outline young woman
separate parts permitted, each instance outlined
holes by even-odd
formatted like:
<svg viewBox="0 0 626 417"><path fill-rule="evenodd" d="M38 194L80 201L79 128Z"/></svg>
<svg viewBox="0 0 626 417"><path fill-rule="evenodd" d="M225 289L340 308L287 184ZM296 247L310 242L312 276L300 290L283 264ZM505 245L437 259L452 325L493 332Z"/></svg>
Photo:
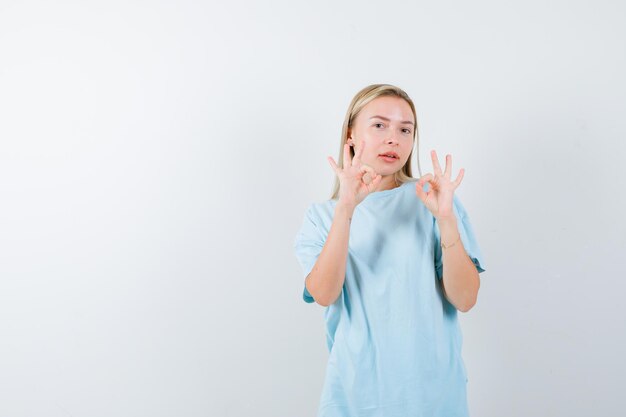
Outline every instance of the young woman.
<svg viewBox="0 0 626 417"><path fill-rule="evenodd" d="M376 84L364 88L352 99L343 125L339 165L329 156L328 161L337 176L333 195L329 200L309 205L294 243L294 250L305 276L303 299L327 307L325 313L329 358L317 417L403 416L454 417L468 416L466 393L467 374L461 354L462 335L457 319L457 310L468 312L476 302L480 283L478 273L484 271L482 257L466 211L454 193L463 178L463 168L453 180L451 155L446 155L445 170L441 169L435 151L431 152L434 172L413 179L411 171L411 156L417 137L417 119L413 102L403 90L392 85Z"/></svg>

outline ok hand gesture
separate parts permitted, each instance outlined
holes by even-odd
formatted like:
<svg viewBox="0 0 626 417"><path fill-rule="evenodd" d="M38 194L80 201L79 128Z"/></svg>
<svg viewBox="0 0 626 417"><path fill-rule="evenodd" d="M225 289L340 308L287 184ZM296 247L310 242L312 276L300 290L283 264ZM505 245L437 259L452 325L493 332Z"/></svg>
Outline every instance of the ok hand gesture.
<svg viewBox="0 0 626 417"><path fill-rule="evenodd" d="M416 194L437 220L454 217L453 208L453 195L454 191L461 183L464 174L464 170L462 167L455 181L451 181L451 172L452 168L451 155L446 155L446 162L445 171L442 173L438 160L436 152L432 149L431 156L435 175L428 173L422 176L416 183ZM430 184L428 193L423 191L423 187L426 182Z"/></svg>
<svg viewBox="0 0 626 417"><path fill-rule="evenodd" d="M376 190L382 179L381 175L376 173L370 166L361 163L361 159L365 145L365 141L360 141L360 147L351 161L350 147L346 142L343 152L343 169L339 167L331 156L327 158L333 169L336 173L340 181L339 198L339 203L343 203L353 208L357 206L368 194ZM371 180L368 184L362 181L366 172L370 174Z"/></svg>

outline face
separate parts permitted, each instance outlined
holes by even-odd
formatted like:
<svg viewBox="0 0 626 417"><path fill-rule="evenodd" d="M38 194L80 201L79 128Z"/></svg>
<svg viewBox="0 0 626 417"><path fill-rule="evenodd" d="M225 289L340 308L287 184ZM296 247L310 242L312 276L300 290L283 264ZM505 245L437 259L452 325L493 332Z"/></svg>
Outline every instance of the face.
<svg viewBox="0 0 626 417"><path fill-rule="evenodd" d="M398 97L388 96L382 96L373 100L363 107L361 111L353 121L353 125L348 135L348 142L353 144L355 152L360 148L362 142L366 142L362 159L362 163L371 166L377 173L382 175L385 183L389 182L390 178L385 177L391 176L405 165L413 148L413 142L415 122L411 108L405 100ZM398 157L391 159L382 156L389 153L395 153Z"/></svg>

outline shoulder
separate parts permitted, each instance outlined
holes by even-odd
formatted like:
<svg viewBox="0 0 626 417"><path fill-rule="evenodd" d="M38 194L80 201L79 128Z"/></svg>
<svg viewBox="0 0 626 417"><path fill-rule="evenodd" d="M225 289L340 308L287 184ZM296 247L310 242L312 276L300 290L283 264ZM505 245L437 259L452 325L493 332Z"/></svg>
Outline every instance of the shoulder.
<svg viewBox="0 0 626 417"><path fill-rule="evenodd" d="M329 200L323 201L313 202L308 205L305 211L305 216L315 223L322 223L324 219L328 218L328 217L332 218L337 201L330 199Z"/></svg>

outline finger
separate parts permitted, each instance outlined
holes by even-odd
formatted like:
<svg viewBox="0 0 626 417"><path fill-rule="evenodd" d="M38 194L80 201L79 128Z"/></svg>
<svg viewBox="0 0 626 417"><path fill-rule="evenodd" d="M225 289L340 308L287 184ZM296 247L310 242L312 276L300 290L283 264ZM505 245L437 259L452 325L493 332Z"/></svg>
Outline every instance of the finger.
<svg viewBox="0 0 626 417"><path fill-rule="evenodd" d="M379 175L373 168L367 165L362 165L361 167L363 171L366 171L369 175L370 181L370 185L374 179Z"/></svg>
<svg viewBox="0 0 626 417"><path fill-rule="evenodd" d="M371 166L364 164L363 164L359 167L360 171L367 171L373 177L377 175L377 174Z"/></svg>
<svg viewBox="0 0 626 417"><path fill-rule="evenodd" d="M435 183L435 179L433 175L429 173L420 178L418 182L419 182L421 190L425 192L425 198L426 198L433 188L433 184ZM424 184L428 184L427 190L424 191Z"/></svg>
<svg viewBox="0 0 626 417"><path fill-rule="evenodd" d="M339 175L340 169L335 162L333 158L329 156L327 159L332 168L335 172L338 176Z"/></svg>
<svg viewBox="0 0 626 417"><path fill-rule="evenodd" d="M434 170L435 174L438 175L442 175L441 167L440 166L438 160L437 155L435 150L432 150L431 153L431 157Z"/></svg>
<svg viewBox="0 0 626 417"><path fill-rule="evenodd" d="M359 147L360 148L356 151L355 156L352 162L353 165L356 165L360 163L363 152L364 147L365 145L365 141L361 140Z"/></svg>
<svg viewBox="0 0 626 417"><path fill-rule="evenodd" d="M434 176L430 173L423 175L418 181L419 183L423 188L423 185L427 183L434 182Z"/></svg>
<svg viewBox="0 0 626 417"><path fill-rule="evenodd" d="M375 189L378 188L378 187L382 180L382 176L383 175L379 174L374 178L373 183L373 185Z"/></svg>
<svg viewBox="0 0 626 417"><path fill-rule="evenodd" d="M344 143L343 158L343 169L347 168L351 166L351 162L350 147L348 143Z"/></svg>
<svg viewBox="0 0 626 417"><path fill-rule="evenodd" d="M368 186L367 184L368 192L371 192L377 189L382 180L382 175L378 174L377 176L373 178L373 179Z"/></svg>
<svg viewBox="0 0 626 417"><path fill-rule="evenodd" d="M453 183L455 187L455 188L459 186L463 178L464 174L464 168L461 168L459 173L456 179Z"/></svg>
<svg viewBox="0 0 626 417"><path fill-rule="evenodd" d="M419 198L424 202L425 201L427 197L427 193L423 190L423 185L418 182L418 184L416 184L416 193Z"/></svg>
<svg viewBox="0 0 626 417"><path fill-rule="evenodd" d="M452 155L448 154L446 156L446 163L445 167L444 176L450 177L452 169L452 163L451 156Z"/></svg>
<svg viewBox="0 0 626 417"><path fill-rule="evenodd" d="M375 177L375 175L370 171L362 171L363 173L363 177L362 175L361 180L363 183L364 184L369 187L372 183L372 182Z"/></svg>

